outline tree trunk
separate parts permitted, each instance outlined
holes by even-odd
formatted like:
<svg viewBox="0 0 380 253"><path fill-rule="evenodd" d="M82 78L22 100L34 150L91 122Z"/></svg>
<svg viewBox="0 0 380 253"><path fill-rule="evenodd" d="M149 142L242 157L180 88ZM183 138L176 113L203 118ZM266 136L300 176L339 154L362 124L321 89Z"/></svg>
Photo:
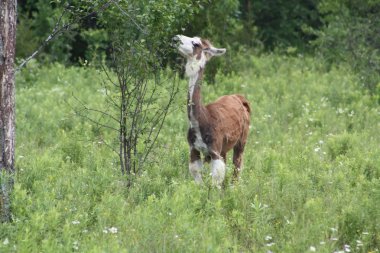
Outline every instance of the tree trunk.
<svg viewBox="0 0 380 253"><path fill-rule="evenodd" d="M14 61L15 55L16 31L16 18L17 0L0 0L0 149L0 169L1 177L0 181L1 185L1 204L1 220L7 222L11 220L10 205L10 195L13 188L13 179L15 170L14 165L15 131L15 99Z"/></svg>

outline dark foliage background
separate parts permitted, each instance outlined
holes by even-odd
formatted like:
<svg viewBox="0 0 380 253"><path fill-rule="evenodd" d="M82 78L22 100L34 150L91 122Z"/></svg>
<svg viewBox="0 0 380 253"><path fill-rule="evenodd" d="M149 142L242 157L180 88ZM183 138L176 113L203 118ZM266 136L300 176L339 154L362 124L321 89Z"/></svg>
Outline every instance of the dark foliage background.
<svg viewBox="0 0 380 253"><path fill-rule="evenodd" d="M66 13L62 18L65 23L79 16L84 17L55 42L49 44L38 59L43 62L59 61L69 65L81 64L85 61L94 63L107 57L110 53L112 34L126 27L113 26L124 19L126 26L133 27L131 18L150 32L150 38L161 41L164 48L169 45L170 37L178 33L182 33L191 36L200 36L210 38L214 44L231 50L229 56L215 61L209 65L207 80L212 82L217 71L233 72L239 67L235 62L234 56L249 51L255 53L274 51L287 54L316 54L326 59L327 66L344 62L350 65L354 71L361 76L362 84L372 93L377 93L380 76L380 53L380 1L372 0L220 0L207 0L191 1L187 0L157 1L123 1L117 2L125 9L129 16L122 15L113 3L104 13L88 16L84 15L107 1L79 1L19 0L17 46L17 58L24 58L31 54L51 32L66 7ZM127 31L123 30L124 36L135 36L135 28ZM175 56L171 55L162 62L166 64L175 62Z"/></svg>

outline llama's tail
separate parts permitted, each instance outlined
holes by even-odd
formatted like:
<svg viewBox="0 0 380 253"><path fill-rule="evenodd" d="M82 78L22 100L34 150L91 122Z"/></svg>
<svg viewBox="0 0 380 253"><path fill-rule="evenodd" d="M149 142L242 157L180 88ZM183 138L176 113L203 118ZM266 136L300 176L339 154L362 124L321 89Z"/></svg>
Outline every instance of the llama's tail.
<svg viewBox="0 0 380 253"><path fill-rule="evenodd" d="M247 111L249 115L251 113L251 109L250 105L248 101L244 96L240 95L236 95L243 105Z"/></svg>

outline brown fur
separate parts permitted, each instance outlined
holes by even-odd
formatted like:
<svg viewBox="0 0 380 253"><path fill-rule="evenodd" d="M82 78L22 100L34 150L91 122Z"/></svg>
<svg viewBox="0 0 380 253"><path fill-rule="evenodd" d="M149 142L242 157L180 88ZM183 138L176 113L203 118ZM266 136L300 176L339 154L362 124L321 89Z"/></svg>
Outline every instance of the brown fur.
<svg viewBox="0 0 380 253"><path fill-rule="evenodd" d="M226 155L229 150L234 149L233 162L235 166L234 176L238 177L241 166L244 149L248 137L250 121L250 115L251 109L248 101L242 95L228 95L220 97L218 100L205 106L202 105L201 100L200 84L197 82L191 102L189 100L189 112L192 106L194 117L198 120L202 139L207 146L209 151L205 152L205 161L208 162L212 159L219 159L222 157L226 163ZM191 162L197 161L200 157L200 151L195 149L193 144L195 140L194 134L190 127L188 140L191 147ZM201 72L199 76L203 76Z"/></svg>
<svg viewBox="0 0 380 253"><path fill-rule="evenodd" d="M198 72L198 79L195 84L192 96L188 96L188 116L189 120L196 120L199 125L199 129L195 126L189 128L188 135L188 141L191 149L190 158L191 164L201 158L201 151L205 156L205 161L215 160L223 158L225 163L228 150L234 149L233 162L235 166L234 175L237 179L241 169L242 163L242 157L249 132L251 108L246 98L238 94L222 96L214 102L204 106L201 97L201 82L203 77L204 69L200 68ZM201 39L202 45L193 45L193 56L200 61L203 51L205 55L208 61L212 56L206 49L212 47L211 43L207 40ZM201 136L201 140L207 147L196 145L199 140L199 131Z"/></svg>
<svg viewBox="0 0 380 253"><path fill-rule="evenodd" d="M223 96L213 103L209 104L205 107L208 113L209 117L208 121L203 120L200 123L203 127L212 129L212 140L211 150L218 153L226 160L226 153L234 147L238 145L244 147L248 136L250 121L250 110L248 110L249 106L247 100L243 97L239 95L226 95L228 96ZM248 107L244 106L248 104Z"/></svg>

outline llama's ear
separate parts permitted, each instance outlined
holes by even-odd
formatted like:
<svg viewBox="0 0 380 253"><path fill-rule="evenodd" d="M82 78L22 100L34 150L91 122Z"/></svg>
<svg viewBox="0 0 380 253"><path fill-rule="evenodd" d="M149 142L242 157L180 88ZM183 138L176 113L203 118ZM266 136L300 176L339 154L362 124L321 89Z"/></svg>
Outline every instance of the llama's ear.
<svg viewBox="0 0 380 253"><path fill-rule="evenodd" d="M212 56L220 56L224 54L225 54L226 50L225 48L220 48L211 47L204 49L204 52L206 52L210 54Z"/></svg>

